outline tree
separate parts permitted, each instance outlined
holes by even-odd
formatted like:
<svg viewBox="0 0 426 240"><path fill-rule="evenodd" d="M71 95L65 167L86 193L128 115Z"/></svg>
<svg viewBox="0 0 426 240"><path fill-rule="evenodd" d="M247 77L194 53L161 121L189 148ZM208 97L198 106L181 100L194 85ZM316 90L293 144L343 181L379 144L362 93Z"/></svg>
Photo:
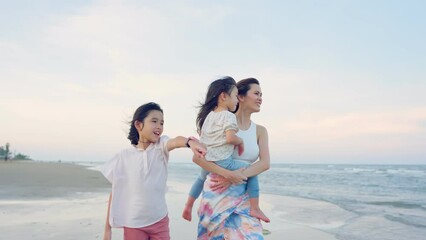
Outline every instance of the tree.
<svg viewBox="0 0 426 240"><path fill-rule="evenodd" d="M29 156L19 153L15 155L13 159L14 160L31 160Z"/></svg>
<svg viewBox="0 0 426 240"><path fill-rule="evenodd" d="M9 158L10 152L10 143L6 143L5 148L5 155L4 158L6 162Z"/></svg>
<svg viewBox="0 0 426 240"><path fill-rule="evenodd" d="M13 160L30 160L32 159L28 156L20 153L16 154L12 154L11 150L10 149L10 143L6 143L5 146L0 146L0 159L4 159L5 161L13 159ZM12 157L13 155L13 158Z"/></svg>
<svg viewBox="0 0 426 240"><path fill-rule="evenodd" d="M5 159L6 154L5 150L3 146L0 146L0 159Z"/></svg>

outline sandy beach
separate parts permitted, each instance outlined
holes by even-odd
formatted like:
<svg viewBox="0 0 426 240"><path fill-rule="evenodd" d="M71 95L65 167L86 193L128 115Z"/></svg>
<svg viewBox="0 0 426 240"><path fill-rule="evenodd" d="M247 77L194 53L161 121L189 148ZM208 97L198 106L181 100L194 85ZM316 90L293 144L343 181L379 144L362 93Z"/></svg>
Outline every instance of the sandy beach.
<svg viewBox="0 0 426 240"><path fill-rule="evenodd" d="M0 239L7 239L37 240L58 239L102 239L109 191L110 185L98 171L90 170L83 166L67 163L23 162L0 162ZM309 219L309 212L323 210L334 211L338 218L347 213L329 203L289 197L261 194L261 206L271 219L271 223L264 224L264 228L271 232L264 239L275 240L281 239L292 240L331 240L336 239L332 235L308 226L303 222L312 221L319 225L332 227L341 224L330 219ZM181 218L181 214L190 184L169 180L168 185L167 202L169 211L171 234L172 239L196 239L197 219L195 208L193 214L193 222L187 222ZM122 239L122 230L113 228L113 239Z"/></svg>

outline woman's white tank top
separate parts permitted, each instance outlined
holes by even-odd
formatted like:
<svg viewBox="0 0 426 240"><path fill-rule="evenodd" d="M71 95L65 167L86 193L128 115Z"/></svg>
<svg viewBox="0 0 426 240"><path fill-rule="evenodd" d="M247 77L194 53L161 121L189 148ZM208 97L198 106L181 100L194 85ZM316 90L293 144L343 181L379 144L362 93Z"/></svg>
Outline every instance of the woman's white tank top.
<svg viewBox="0 0 426 240"><path fill-rule="evenodd" d="M244 143L244 152L239 157L237 149L235 149L232 156L234 160L238 160L247 162L247 163L251 164L257 160L259 156L259 148L257 140L257 134L256 130L257 128L256 124L252 121L251 120L250 126L247 130L243 130L239 129L236 135L243 139Z"/></svg>

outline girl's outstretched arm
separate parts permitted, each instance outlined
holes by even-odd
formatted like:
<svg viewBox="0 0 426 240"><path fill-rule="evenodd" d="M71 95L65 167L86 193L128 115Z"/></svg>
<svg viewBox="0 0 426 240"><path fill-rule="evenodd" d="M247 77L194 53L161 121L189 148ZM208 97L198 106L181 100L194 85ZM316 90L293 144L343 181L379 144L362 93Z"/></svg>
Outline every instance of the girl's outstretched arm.
<svg viewBox="0 0 426 240"><path fill-rule="evenodd" d="M111 234L112 236L111 227L109 221L110 209L112 194L111 192L109 196L109 197L106 220L104 234L104 238L102 239L107 240L111 240Z"/></svg>
<svg viewBox="0 0 426 240"><path fill-rule="evenodd" d="M243 173L247 177L251 177L259 174L269 169L270 167L270 159L269 148L268 137L268 133L266 128L260 125L257 125L258 140L259 152L259 160L245 169Z"/></svg>
<svg viewBox="0 0 426 240"><path fill-rule="evenodd" d="M206 147L202 144L195 138L193 137L187 138L180 136L178 136L178 137L170 139L166 142L168 151L172 151L174 149L178 148L187 147L189 146L194 153L196 155L200 157L204 157L207 152Z"/></svg>

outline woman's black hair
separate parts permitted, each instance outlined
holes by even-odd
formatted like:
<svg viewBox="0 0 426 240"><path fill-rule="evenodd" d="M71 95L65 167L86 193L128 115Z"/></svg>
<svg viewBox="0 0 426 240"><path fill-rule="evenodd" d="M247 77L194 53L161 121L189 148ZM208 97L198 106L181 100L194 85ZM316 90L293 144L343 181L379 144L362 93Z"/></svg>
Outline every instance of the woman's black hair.
<svg viewBox="0 0 426 240"><path fill-rule="evenodd" d="M214 81L209 85L208 89L204 103L200 103L200 109L198 113L196 121L197 129L198 133L200 133L205 120L208 114L216 108L218 103L218 99L221 93L224 92L230 95L234 87L236 87L236 81L231 77L227 76L220 79Z"/></svg>
<svg viewBox="0 0 426 240"><path fill-rule="evenodd" d="M251 84L255 84L260 85L258 80L254 78L248 78L238 81L238 83L236 85L238 89L238 95L242 96L246 96L248 91L251 89Z"/></svg>
<svg viewBox="0 0 426 240"><path fill-rule="evenodd" d="M260 84L258 80L254 78L247 78L239 81L238 82L236 85L238 90L238 95L241 96L246 96L248 91L251 89L251 84L256 84L260 86ZM234 112L235 113L236 113L239 107L239 104L238 104Z"/></svg>
<svg viewBox="0 0 426 240"><path fill-rule="evenodd" d="M156 103L152 102L149 102L138 107L133 116L133 118L131 122L130 123L130 129L129 131L128 138L131 142L131 144L136 145L138 144L139 138L139 134L135 126L135 121L143 122L150 112L150 111L157 110L163 113L163 111L160 106Z"/></svg>

